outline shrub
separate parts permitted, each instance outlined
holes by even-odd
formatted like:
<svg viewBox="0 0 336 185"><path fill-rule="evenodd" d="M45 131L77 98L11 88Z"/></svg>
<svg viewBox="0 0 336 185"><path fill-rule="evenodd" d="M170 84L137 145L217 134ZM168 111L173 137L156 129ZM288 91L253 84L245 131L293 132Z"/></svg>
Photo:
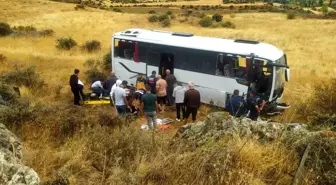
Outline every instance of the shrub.
<svg viewBox="0 0 336 185"><path fill-rule="evenodd" d="M157 12L155 10L151 10L147 13L150 14L155 14Z"/></svg>
<svg viewBox="0 0 336 185"><path fill-rule="evenodd" d="M230 28L235 29L235 24L229 21L228 21L221 23L221 26L224 28Z"/></svg>
<svg viewBox="0 0 336 185"><path fill-rule="evenodd" d="M23 86L34 89L37 88L37 89L41 89L45 84L44 80L39 76L41 75L37 73L34 66L32 66L25 68L15 66L14 70L10 72L4 74L1 79L2 79L2 81L8 84L10 84L18 86Z"/></svg>
<svg viewBox="0 0 336 185"><path fill-rule="evenodd" d="M40 31L37 33L41 36L50 36L54 35L55 32L51 29L47 29Z"/></svg>
<svg viewBox="0 0 336 185"><path fill-rule="evenodd" d="M160 22L165 20L168 19L169 19L169 15L165 14L162 14L158 16L158 21L160 21Z"/></svg>
<svg viewBox="0 0 336 185"><path fill-rule="evenodd" d="M291 20L296 18L296 14L294 12L290 12L288 13L287 14L287 19Z"/></svg>
<svg viewBox="0 0 336 185"><path fill-rule="evenodd" d="M158 16L156 15L150 15L152 16L148 17L148 21L151 22L158 22Z"/></svg>
<svg viewBox="0 0 336 185"><path fill-rule="evenodd" d="M322 12L325 14L329 13L328 12L328 5L327 4L323 4L322 7Z"/></svg>
<svg viewBox="0 0 336 185"><path fill-rule="evenodd" d="M76 10L81 9L85 9L85 5L83 4L77 4L74 9Z"/></svg>
<svg viewBox="0 0 336 185"><path fill-rule="evenodd" d="M217 22L222 22L223 18L223 16L218 14L214 14L213 16L212 14L212 20L216 21Z"/></svg>
<svg viewBox="0 0 336 185"><path fill-rule="evenodd" d="M166 19L161 22L162 27L170 27L171 25L171 23L170 19Z"/></svg>
<svg viewBox="0 0 336 185"><path fill-rule="evenodd" d="M0 104L2 104L1 100L2 100L9 103L11 102L15 102L17 100L18 94L8 85L0 81Z"/></svg>
<svg viewBox="0 0 336 185"><path fill-rule="evenodd" d="M324 82L318 83L318 85L315 85L310 103L309 105L308 103L308 109L306 113L310 122L313 124L325 124L332 123L336 126L336 105L334 101L332 100L336 100L336 92L334 89L336 86L336 78L331 79Z"/></svg>
<svg viewBox="0 0 336 185"><path fill-rule="evenodd" d="M203 27L210 27L213 23L212 19L209 17L206 17L202 18L199 22L199 24Z"/></svg>
<svg viewBox="0 0 336 185"><path fill-rule="evenodd" d="M101 45L100 41L94 40L89 40L91 41L86 41L86 43L82 45L82 49L88 51L88 52L92 52L99 51L101 49Z"/></svg>
<svg viewBox="0 0 336 185"><path fill-rule="evenodd" d="M70 37L66 38L60 38L55 41L57 42L56 47L59 49L69 50L76 46L77 46L77 42L73 39Z"/></svg>
<svg viewBox="0 0 336 185"><path fill-rule="evenodd" d="M106 69L112 69L112 63L111 52L108 52L108 53L104 55L103 60L103 68Z"/></svg>
<svg viewBox="0 0 336 185"><path fill-rule="evenodd" d="M6 57L2 54L0 54L0 62L2 62L6 60Z"/></svg>
<svg viewBox="0 0 336 185"><path fill-rule="evenodd" d="M113 11L116 12L121 12L119 13L123 12L120 8L113 8Z"/></svg>
<svg viewBox="0 0 336 185"><path fill-rule="evenodd" d="M174 13L171 11L167 11L166 14L168 15L172 15Z"/></svg>
<svg viewBox="0 0 336 185"><path fill-rule="evenodd" d="M8 23L2 22L0 22L0 37L5 36L6 36L12 33L13 31Z"/></svg>
<svg viewBox="0 0 336 185"><path fill-rule="evenodd" d="M100 71L96 68L91 68L93 69L89 69L85 72L87 79L88 82L92 82L98 80L104 80L106 79L106 75Z"/></svg>

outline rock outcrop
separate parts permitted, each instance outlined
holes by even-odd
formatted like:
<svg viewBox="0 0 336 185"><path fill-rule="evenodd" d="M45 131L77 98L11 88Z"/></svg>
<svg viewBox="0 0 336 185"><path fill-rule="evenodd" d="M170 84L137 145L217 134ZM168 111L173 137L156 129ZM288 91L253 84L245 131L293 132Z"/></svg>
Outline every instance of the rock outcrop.
<svg viewBox="0 0 336 185"><path fill-rule="evenodd" d="M292 130L290 131L295 131L296 134L302 134L306 135L307 131L302 124L297 124L291 125L287 124L283 124L275 122L261 121L253 121L247 118L240 119L232 117L225 112L217 112L211 114L207 116L205 120L201 122L188 124L183 126L179 129L178 135L183 138L192 142L197 146L201 145L205 143L210 139L216 140L225 136L230 136L237 135L241 137L257 137L262 140L273 140L277 138L285 132L282 131Z"/></svg>
<svg viewBox="0 0 336 185"><path fill-rule="evenodd" d="M38 185L40 182L38 175L34 170L22 164L22 158L21 143L19 139L2 124L0 122L0 184L13 185Z"/></svg>

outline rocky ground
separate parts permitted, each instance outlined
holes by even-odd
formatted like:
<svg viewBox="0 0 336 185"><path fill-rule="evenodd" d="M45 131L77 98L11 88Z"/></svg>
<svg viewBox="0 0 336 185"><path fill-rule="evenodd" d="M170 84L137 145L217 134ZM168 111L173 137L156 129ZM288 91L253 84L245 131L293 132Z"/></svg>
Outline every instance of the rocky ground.
<svg viewBox="0 0 336 185"><path fill-rule="evenodd" d="M38 174L31 168L28 167L23 164L22 159L23 157L21 149L21 143L20 139L7 129L4 125L0 123L0 184L13 185L39 185L40 181Z"/></svg>

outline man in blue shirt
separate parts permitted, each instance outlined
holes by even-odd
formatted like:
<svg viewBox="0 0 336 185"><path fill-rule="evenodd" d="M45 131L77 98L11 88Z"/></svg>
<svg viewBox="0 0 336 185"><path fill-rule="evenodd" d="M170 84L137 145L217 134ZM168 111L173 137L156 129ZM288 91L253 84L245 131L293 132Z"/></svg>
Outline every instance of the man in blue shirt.
<svg viewBox="0 0 336 185"><path fill-rule="evenodd" d="M226 109L232 116L239 117L246 113L246 109L247 107L246 102L243 97L239 96L239 90L234 90L233 94L230 99L227 100L226 105Z"/></svg>

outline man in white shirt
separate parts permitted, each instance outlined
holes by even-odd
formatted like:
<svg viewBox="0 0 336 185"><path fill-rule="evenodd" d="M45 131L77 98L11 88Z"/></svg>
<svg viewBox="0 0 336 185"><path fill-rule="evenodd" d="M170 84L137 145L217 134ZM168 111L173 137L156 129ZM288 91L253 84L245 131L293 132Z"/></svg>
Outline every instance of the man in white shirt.
<svg viewBox="0 0 336 185"><path fill-rule="evenodd" d="M108 94L106 94L107 92L103 87L102 82L99 80L95 81L91 86L91 89L95 95L96 93L96 95L101 98L103 95L104 97Z"/></svg>
<svg viewBox="0 0 336 185"><path fill-rule="evenodd" d="M130 108L128 104L128 102L126 98L126 92L122 85L120 85L116 87L113 92L115 99L115 103L118 114L121 115L126 113L126 108Z"/></svg>
<svg viewBox="0 0 336 185"><path fill-rule="evenodd" d="M186 90L182 85L182 84L178 82L177 81L176 86L173 91L173 95L171 95L175 98L176 108L176 119L179 123L181 119L180 115L181 109L182 111L182 121L185 117L185 112L184 99Z"/></svg>

